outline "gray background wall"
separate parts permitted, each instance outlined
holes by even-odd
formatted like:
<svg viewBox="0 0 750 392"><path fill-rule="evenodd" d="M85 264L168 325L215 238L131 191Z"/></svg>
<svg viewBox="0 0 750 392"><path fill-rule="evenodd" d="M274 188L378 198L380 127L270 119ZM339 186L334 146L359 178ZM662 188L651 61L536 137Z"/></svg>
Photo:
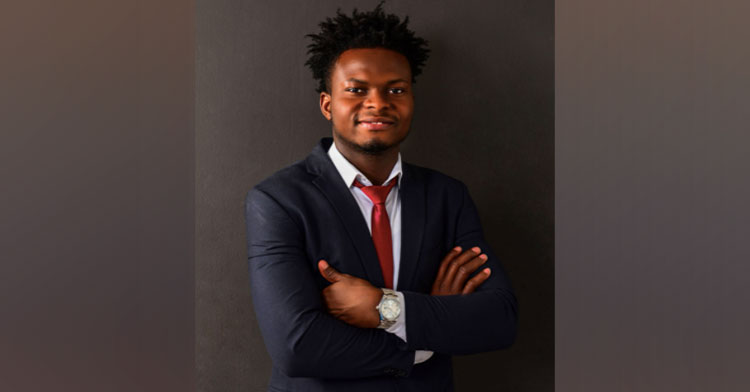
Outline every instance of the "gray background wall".
<svg viewBox="0 0 750 392"><path fill-rule="evenodd" d="M192 5L179 0L73 0L64 2L4 2L0 14L0 234L0 391L16 392L61 391L188 391L194 388L194 209L193 70Z"/></svg>
<svg viewBox="0 0 750 392"><path fill-rule="evenodd" d="M683 2L568 0L556 2L556 313L556 384L558 391L750 391L749 367L750 295L750 207L750 136L750 46L745 42L750 35L750 3L741 1Z"/></svg>
<svg viewBox="0 0 750 392"><path fill-rule="evenodd" d="M411 134L401 150L405 160L445 172L466 182L478 207L488 241L501 258L514 285L521 305L520 335L511 350L454 358L458 391L497 390L552 391L554 378L553 247L553 121L553 1L531 2L499 1L388 1L386 11L411 17L411 28L429 41L433 53L415 86L416 108ZM321 136L330 136L330 125L320 114L315 84L305 65L307 40L304 35L318 30L317 23L334 14L339 5L347 13L354 7L371 10L378 1L255 2L198 1L196 12L196 251L196 348L199 391L265 391L271 364L258 331L248 286L243 203L246 192L255 184L282 167L305 157Z"/></svg>

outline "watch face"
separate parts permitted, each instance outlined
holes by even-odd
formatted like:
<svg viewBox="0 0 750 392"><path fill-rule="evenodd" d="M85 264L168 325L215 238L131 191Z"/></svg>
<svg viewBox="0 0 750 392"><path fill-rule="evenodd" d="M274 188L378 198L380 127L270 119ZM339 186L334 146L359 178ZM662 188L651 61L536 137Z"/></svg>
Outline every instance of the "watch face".
<svg viewBox="0 0 750 392"><path fill-rule="evenodd" d="M384 319L391 321L396 320L400 312L400 307L397 301L392 299L386 299L381 306L380 311Z"/></svg>

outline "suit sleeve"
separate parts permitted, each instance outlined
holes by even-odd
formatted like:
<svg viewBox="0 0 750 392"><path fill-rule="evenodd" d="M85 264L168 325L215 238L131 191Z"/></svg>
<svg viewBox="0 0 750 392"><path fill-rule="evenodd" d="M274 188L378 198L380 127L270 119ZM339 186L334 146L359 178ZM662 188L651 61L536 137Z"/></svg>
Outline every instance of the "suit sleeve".
<svg viewBox="0 0 750 392"><path fill-rule="evenodd" d="M363 329L347 325L329 315L325 310L310 262L305 251L305 240L303 232L281 205L267 193L255 188L248 193L245 205L246 215L250 282L254 308L263 338L274 365L287 375L293 377L337 378L357 378L388 375L407 376L412 369L415 351L407 349L404 342L396 336L379 329Z"/></svg>
<svg viewBox="0 0 750 392"><path fill-rule="evenodd" d="M408 348L416 350L428 350L449 354L470 354L510 347L515 339L517 329L518 311L517 301L505 272L498 260L484 239L477 211L466 187L462 184L462 197L461 206L456 222L456 245L461 246L464 250L478 245L489 258L483 267L490 267L492 275L475 292L467 295L431 296L427 294L405 291L407 342Z"/></svg>

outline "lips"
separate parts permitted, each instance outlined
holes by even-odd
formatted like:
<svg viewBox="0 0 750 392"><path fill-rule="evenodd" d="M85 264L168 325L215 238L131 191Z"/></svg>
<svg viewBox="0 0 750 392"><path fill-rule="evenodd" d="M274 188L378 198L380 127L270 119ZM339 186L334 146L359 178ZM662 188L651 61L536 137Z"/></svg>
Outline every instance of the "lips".
<svg viewBox="0 0 750 392"><path fill-rule="evenodd" d="M387 128L393 125L395 122L393 119L384 117L375 117L371 118L366 118L361 120L356 123L356 125L372 130L378 130Z"/></svg>

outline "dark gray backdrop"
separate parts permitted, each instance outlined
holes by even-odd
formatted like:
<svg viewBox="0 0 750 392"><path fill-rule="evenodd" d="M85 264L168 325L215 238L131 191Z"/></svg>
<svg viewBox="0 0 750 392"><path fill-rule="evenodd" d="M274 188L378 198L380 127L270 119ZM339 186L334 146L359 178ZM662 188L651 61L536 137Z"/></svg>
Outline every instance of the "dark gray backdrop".
<svg viewBox="0 0 750 392"><path fill-rule="evenodd" d="M710 2L563 0L556 2L556 312L556 386L560 392L597 391L706 391L739 392L749 390L750 272L750 146L750 46L746 42L750 34L750 2L737 0L719 0Z"/></svg>
<svg viewBox="0 0 750 392"><path fill-rule="evenodd" d="M433 53L415 87L416 110L411 133L401 152L406 161L437 169L466 182L480 212L487 239L502 260L513 283L520 302L520 331L516 344L509 350L454 359L458 391L497 390L552 391L554 378L553 217L554 170L553 95L553 2L477 1L394 1L386 3L386 11L411 16L411 28L429 41ZM257 327L248 285L243 208L244 195L252 186L275 171L306 156L320 137L330 135L330 126L321 115L310 71L303 66L306 58L306 34L317 31L317 23L344 4L343 10L372 9L378 1L258 2L198 1L196 12L196 222L196 349L199 391L264 391L272 367Z"/></svg>
<svg viewBox="0 0 750 392"><path fill-rule="evenodd" d="M64 2L4 2L0 14L0 240L0 391L28 392L49 391L189 391L195 387L194 358L194 130L193 5L179 0L73 0Z"/></svg>

